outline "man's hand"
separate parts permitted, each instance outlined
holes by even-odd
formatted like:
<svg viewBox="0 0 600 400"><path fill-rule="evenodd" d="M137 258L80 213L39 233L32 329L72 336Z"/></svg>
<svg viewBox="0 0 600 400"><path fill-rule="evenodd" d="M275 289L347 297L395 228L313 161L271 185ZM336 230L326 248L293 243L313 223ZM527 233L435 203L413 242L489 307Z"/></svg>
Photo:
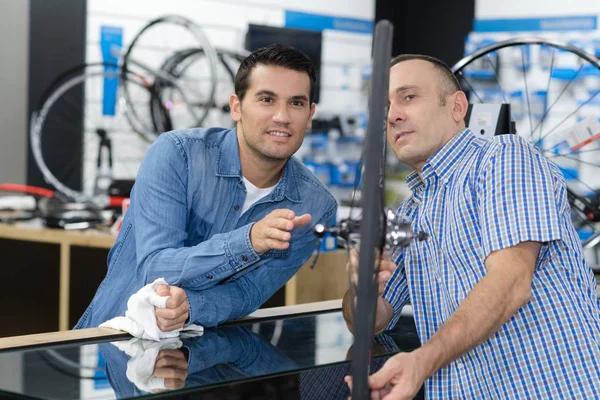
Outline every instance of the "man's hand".
<svg viewBox="0 0 600 400"><path fill-rule="evenodd" d="M306 214L296 217L294 211L287 209L279 209L275 210L253 225L250 231L250 241L256 253L263 253L271 249L283 250L288 248L291 237L290 231L296 227L302 226L308 223L312 218L310 214Z"/></svg>
<svg viewBox="0 0 600 400"><path fill-rule="evenodd" d="M166 303L166 308L155 308L157 325L160 330L164 332L172 331L183 327L185 322L189 316L189 304L187 300L187 295L183 289L173 286L158 285L156 292L159 296L170 296Z"/></svg>
<svg viewBox="0 0 600 400"><path fill-rule="evenodd" d="M188 375L188 362L184 353L181 349L175 349L173 350L161 350L158 354L155 362L155 366L153 375L158 378L163 378L165 389L174 390L183 388ZM165 390L158 390L155 392L162 392Z"/></svg>
<svg viewBox="0 0 600 400"><path fill-rule="evenodd" d="M380 266L378 274L376 278L378 283L378 294L375 327L375 333L377 334L384 330L389 323L393 315L393 310L389 302L382 297L386 285L389 280L397 268L396 264L390 260L388 255L386 253L380 262ZM350 252L350 256L346 268L349 273L352 287L346 293L343 299L342 306L343 316L350 331L354 331L354 308L356 304L356 288L358 284L359 252L359 248L353 248ZM379 262L379 258L376 253L376 262Z"/></svg>
<svg viewBox="0 0 600 400"><path fill-rule="evenodd" d="M378 293L380 296L384 293L385 286L398 266L394 262L390 260L389 256L386 253L380 263L379 272L377 276L378 288ZM350 256L347 264L346 265L346 269L350 276L351 281L355 288L358 284L359 251L360 250L356 247L350 250Z"/></svg>
<svg viewBox="0 0 600 400"><path fill-rule="evenodd" d="M422 386L426 378L425 373L421 367L418 359L414 353L400 353L388 359L382 368L377 372L368 378L368 385L371 390L371 399L376 400L409 400L414 398ZM345 380L352 391L352 378L346 375Z"/></svg>

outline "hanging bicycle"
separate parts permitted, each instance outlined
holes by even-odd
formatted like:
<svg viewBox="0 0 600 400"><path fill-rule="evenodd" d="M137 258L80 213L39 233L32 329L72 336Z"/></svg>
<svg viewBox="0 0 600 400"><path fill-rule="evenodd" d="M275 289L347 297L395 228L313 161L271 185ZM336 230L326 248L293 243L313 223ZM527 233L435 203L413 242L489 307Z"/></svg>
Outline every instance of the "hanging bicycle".
<svg viewBox="0 0 600 400"><path fill-rule="evenodd" d="M149 146L156 137L170 128L165 121L173 121L174 114L200 125L212 107L216 76L216 53L198 26L183 17L168 16L151 21L136 37L129 47L120 65L102 63L86 64L68 71L54 81L31 117L30 142L34 158L46 181L73 201L92 204L103 209L108 204L107 187L114 178L133 180L141 161ZM189 39L185 44L202 50L206 68L203 72L208 79L208 86L198 87L153 66L148 55L141 61L133 57L134 49L143 49L143 37L156 32L163 38L174 26L177 30L177 35L187 32ZM64 137L83 142L80 150L73 154L73 149L63 149L50 142L48 132L58 132ZM107 96L103 89L106 81L118 81L118 93L111 93L112 109L107 112ZM83 189L81 183L81 172L71 166L83 164ZM195 89L206 91L201 102L197 102L198 94ZM158 79L162 87L170 90L157 90L154 85ZM144 140L139 142L133 132Z"/></svg>

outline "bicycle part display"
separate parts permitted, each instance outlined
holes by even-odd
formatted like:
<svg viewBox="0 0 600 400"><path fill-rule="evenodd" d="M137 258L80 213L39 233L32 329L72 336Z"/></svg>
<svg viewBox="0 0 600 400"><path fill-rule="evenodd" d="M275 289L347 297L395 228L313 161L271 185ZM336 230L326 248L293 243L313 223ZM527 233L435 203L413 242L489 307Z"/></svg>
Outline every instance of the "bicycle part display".
<svg viewBox="0 0 600 400"><path fill-rule="evenodd" d="M523 37L498 42L483 47L459 61L452 69L470 98L470 103L499 103L510 104L517 134L527 140L561 170L567 182L568 198L574 212L573 219L576 227L587 226L592 232L596 230L595 222L600 221L600 198L598 192L600 185L600 121L600 62L596 57L573 45L535 37Z"/></svg>
<svg viewBox="0 0 600 400"><path fill-rule="evenodd" d="M105 206L108 200L106 189L114 179L133 180L142 159L150 145L158 135L168 130L202 124L214 104L217 81L217 64L219 60L228 82L232 82L232 69L237 67L246 54L222 51L219 58L200 27L186 18L178 16L166 16L150 21L135 37L125 52L120 48L111 49L120 58L120 65L104 63L90 63L66 71L50 85L31 117L30 137L32 152L46 182L73 201ZM116 113L99 112L99 108L106 99L102 91L102 82L112 81L119 82L111 104L116 106ZM48 142L46 132L57 132L82 145L71 146L68 152ZM180 57L173 57L181 48L194 51L202 56L187 59L193 61L193 68ZM169 70L160 70L166 59L179 61L169 63ZM76 164L83 165L83 171L71 167ZM129 135L133 130L143 141Z"/></svg>
<svg viewBox="0 0 600 400"><path fill-rule="evenodd" d="M216 83L216 90L211 104L197 104L198 106L211 108L204 122L206 126L234 126L229 114L229 97L234 91L234 80L236 71L243 60L250 52L244 51L239 52L215 48L218 59ZM169 76L179 81L187 82L192 80L197 71L201 71L206 63L206 51L202 48L191 48L178 51L165 60L160 69ZM163 123L167 130L175 129L192 125L194 121L189 120L189 115L174 115L168 110L156 117L167 117ZM159 101L162 97L171 98L169 94L163 92L172 90L172 84L159 77L153 82L153 90L160 95L153 101Z"/></svg>
<svg viewBox="0 0 600 400"><path fill-rule="evenodd" d="M68 75L65 79L53 85L53 90L41 103L32 117L30 132L30 144L34 158L46 181L57 190L76 202L93 203L100 207L108 205L109 199L108 194L93 194L93 188L98 160L90 158L84 165L84 180L89 186L81 185L84 189L78 189L79 185L73 184L72 174L76 173L71 166L77 158L83 160L83 154L99 154L100 148L99 131L112 140L120 138L120 143L127 142L132 136L131 131L147 133L154 129L148 106L145 115L138 113L137 118L129 118L130 109L125 101L117 101L115 115L105 115L103 111L102 88L105 79L118 79L127 83L131 90L135 89L136 101L148 105L156 95L138 76L124 70L116 72L106 68L104 64L91 64L82 66ZM127 146L113 146L112 151L120 161L113 169L114 177L123 179L134 178L138 167L149 145L144 148ZM67 137L79 138L83 133L83 145L78 154L64 153L64 149L49 142L47 132L57 130ZM65 163L65 159L72 161Z"/></svg>
<svg viewBox="0 0 600 400"><path fill-rule="evenodd" d="M161 81L159 86L163 89L160 96L160 104L164 104L170 115L180 116L176 119L170 116L174 129L202 126L203 122L211 109L214 99L217 83L217 69L218 59L216 51L211 45L201 27L185 17L172 15L160 17L149 22L133 39L122 58L122 69L133 72L141 77L149 84L153 84L157 78ZM201 49L204 55L201 65L197 63L193 71L176 79L167 72L160 69L163 64L172 55L186 49ZM124 96L128 103L133 103L135 98L129 86L126 82L123 88ZM174 123L179 120L183 121L181 125ZM167 85L170 90L164 90ZM185 114L185 118L180 117Z"/></svg>

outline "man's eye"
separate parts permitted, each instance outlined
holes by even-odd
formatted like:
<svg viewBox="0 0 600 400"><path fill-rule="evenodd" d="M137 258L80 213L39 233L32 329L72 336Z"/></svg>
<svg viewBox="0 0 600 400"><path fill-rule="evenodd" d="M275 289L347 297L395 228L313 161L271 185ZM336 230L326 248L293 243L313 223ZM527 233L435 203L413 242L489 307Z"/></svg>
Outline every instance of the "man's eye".
<svg viewBox="0 0 600 400"><path fill-rule="evenodd" d="M292 104L293 106L302 107L304 106L304 102L302 101L292 101Z"/></svg>
<svg viewBox="0 0 600 400"><path fill-rule="evenodd" d="M262 102L266 102L268 103L273 101L274 100L270 97L263 97L259 100Z"/></svg>
<svg viewBox="0 0 600 400"><path fill-rule="evenodd" d="M405 96L405 100L408 101L410 101L414 99L415 97L415 95L414 94L410 94L410 95Z"/></svg>

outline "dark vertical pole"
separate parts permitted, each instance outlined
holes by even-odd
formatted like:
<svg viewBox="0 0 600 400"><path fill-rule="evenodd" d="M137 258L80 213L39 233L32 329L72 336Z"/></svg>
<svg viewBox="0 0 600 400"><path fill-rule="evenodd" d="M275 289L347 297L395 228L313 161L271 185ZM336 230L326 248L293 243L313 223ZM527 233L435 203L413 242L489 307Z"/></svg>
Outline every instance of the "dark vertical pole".
<svg viewBox="0 0 600 400"><path fill-rule="evenodd" d="M28 119L32 112L38 108L42 95L53 81L63 72L85 62L87 0L30 0L29 73ZM53 171L61 171L63 176L56 177L72 189L80 189L82 185L83 132L74 132L70 136L65 132L73 132L73 129L61 129L63 123L69 126L83 126L83 115L79 115L71 113L59 113L69 121L54 120L50 130L45 130L44 143L61 150L55 153L57 157L44 160ZM32 155L28 137L27 184L48 187ZM83 93L79 96L83 103ZM46 154L51 157L52 152Z"/></svg>
<svg viewBox="0 0 600 400"><path fill-rule="evenodd" d="M450 2L446 0L414 1L376 0L375 20L387 19L394 24L393 56L401 54L413 53L424 54L437 57L451 66L462 58L464 51L464 42L468 34L472 31L475 12L475 0L458 0Z"/></svg>

